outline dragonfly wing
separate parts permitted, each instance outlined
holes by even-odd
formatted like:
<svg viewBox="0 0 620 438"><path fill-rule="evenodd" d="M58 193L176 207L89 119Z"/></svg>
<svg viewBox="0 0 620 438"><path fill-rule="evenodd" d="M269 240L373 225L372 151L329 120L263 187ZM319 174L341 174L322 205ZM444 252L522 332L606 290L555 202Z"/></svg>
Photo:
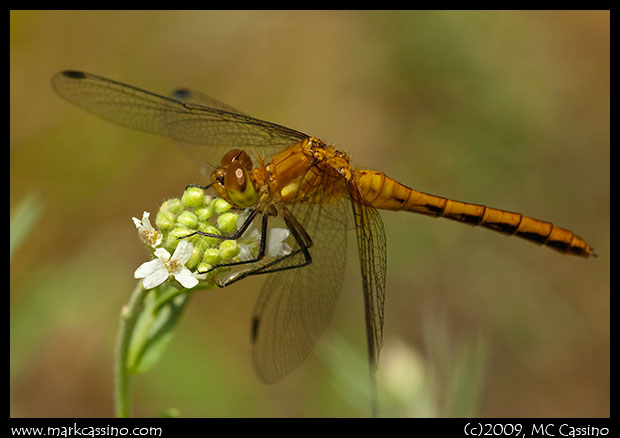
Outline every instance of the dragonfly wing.
<svg viewBox="0 0 620 438"><path fill-rule="evenodd" d="M308 248L312 259L311 265L300 268L282 270L269 275L260 293L255 306L253 318L253 364L258 375L264 382L274 382L280 380L303 362L324 330L334 310L341 289L345 264L347 236L347 221L351 214L347 199L343 198L340 202L328 204L296 204L290 207L291 212L308 233L312 240L312 246ZM290 259L283 267L290 266L294 262Z"/></svg>
<svg viewBox="0 0 620 438"><path fill-rule="evenodd" d="M184 87L174 90L170 95L171 98L177 100L187 103L199 104L200 105L229 112L245 115L245 113L217 99L206 95L202 92Z"/></svg>
<svg viewBox="0 0 620 438"><path fill-rule="evenodd" d="M371 376L374 380L374 374L378 366L380 352L383 340L383 326L386 276L386 240L384 227L379 212L371 206L363 202L357 202L361 197L353 195L351 201L353 208L362 278L365 306L367 338Z"/></svg>
<svg viewBox="0 0 620 438"><path fill-rule="evenodd" d="M214 99L194 95L187 101L162 96L128 85L88 73L77 71L62 71L52 78L52 83L57 92L65 99L86 110L99 116L125 126L171 137L187 147L194 156L211 165L222 156L221 151L236 148L248 149L256 155L269 156L284 147L291 145L309 136L298 131L232 111L231 107ZM215 106L202 105L209 102Z"/></svg>

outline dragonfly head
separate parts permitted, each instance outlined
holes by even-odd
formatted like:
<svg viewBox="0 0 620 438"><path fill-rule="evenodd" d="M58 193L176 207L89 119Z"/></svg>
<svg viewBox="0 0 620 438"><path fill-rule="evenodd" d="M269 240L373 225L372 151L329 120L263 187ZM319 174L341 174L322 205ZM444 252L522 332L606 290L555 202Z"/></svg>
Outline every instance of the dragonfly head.
<svg viewBox="0 0 620 438"><path fill-rule="evenodd" d="M258 195L256 191L251 177L251 173L253 166L250 156L245 152L239 149L232 149L221 158L220 167L212 174L212 183L217 194L238 207L245 208L253 206L258 200Z"/></svg>

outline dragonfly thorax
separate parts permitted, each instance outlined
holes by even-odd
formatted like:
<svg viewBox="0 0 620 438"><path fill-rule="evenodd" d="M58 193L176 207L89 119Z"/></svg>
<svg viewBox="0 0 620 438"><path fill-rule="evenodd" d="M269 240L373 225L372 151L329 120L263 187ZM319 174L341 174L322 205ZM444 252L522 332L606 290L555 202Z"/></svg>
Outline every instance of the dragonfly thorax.
<svg viewBox="0 0 620 438"><path fill-rule="evenodd" d="M264 168L265 174L260 173L261 168L254 169L254 178L260 187L266 187L270 198L275 202L290 203L306 202L313 203L329 203L347 195L346 185L351 177L351 170L347 155L313 137L309 137L289 147L271 158ZM267 184L262 184L263 180Z"/></svg>

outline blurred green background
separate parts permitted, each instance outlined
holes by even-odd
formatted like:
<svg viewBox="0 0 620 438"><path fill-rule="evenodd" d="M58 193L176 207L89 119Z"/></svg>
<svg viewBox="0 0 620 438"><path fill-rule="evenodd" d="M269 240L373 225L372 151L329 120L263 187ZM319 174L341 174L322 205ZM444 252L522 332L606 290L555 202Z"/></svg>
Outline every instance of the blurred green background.
<svg viewBox="0 0 620 438"><path fill-rule="evenodd" d="M350 153L356 167L376 168L421 191L524 213L573 230L592 245L600 257L588 260L561 255L518 239L448 221L401 213L383 212L388 242L388 270L383 353L379 375L381 416L609 416L609 359L610 91L609 12L597 12L23 12L10 13L10 200L15 236L25 233L11 260L10 339L11 416L23 417L111 416L113 412L113 349L119 312L135 285L133 272L146 258L130 218L155 209L162 200L180 194L187 183L204 183L208 177L168 139L127 129L91 116L59 98L50 87L50 76L63 69L80 69L164 94L181 85L200 90L252 115L315 135ZM356 249L351 238L344 289L334 318L308 361L279 384L263 385L253 374L250 359L250 315L262 278L195 295L165 356L154 369L133 379L134 415L154 416L173 406L184 416L368 416L363 308Z"/></svg>

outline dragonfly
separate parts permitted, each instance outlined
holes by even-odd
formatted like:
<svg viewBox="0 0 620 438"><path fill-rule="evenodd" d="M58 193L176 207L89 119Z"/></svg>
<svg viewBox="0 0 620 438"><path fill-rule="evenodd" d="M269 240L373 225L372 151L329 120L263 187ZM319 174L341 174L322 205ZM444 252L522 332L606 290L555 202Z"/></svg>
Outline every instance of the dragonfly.
<svg viewBox="0 0 620 438"><path fill-rule="evenodd" d="M386 234L378 210L405 211L433 217L441 217L475 226L480 226L509 236L514 235L564 254L587 257L596 255L586 241L569 230L519 213L454 200L429 194L407 187L380 171L352 168L348 154L317 138L287 127L252 117L218 100L187 88L177 89L168 97L82 71L68 70L53 76L52 85L63 98L89 112L124 126L170 137L179 143L196 159L212 168L211 186L217 194L239 209L252 209L247 221L233 235L224 237L237 240L254 220L261 224L261 248L247 270L218 284L223 287L250 275L269 274L259 294L253 311L251 335L253 364L259 378L269 383L282 379L303 362L324 330L334 310L342 287L348 230L355 229L361 272L370 373L372 378L378 366L383 337L386 272ZM281 218L296 243L291 252L274 259L263 256L269 223L275 217Z"/></svg>

